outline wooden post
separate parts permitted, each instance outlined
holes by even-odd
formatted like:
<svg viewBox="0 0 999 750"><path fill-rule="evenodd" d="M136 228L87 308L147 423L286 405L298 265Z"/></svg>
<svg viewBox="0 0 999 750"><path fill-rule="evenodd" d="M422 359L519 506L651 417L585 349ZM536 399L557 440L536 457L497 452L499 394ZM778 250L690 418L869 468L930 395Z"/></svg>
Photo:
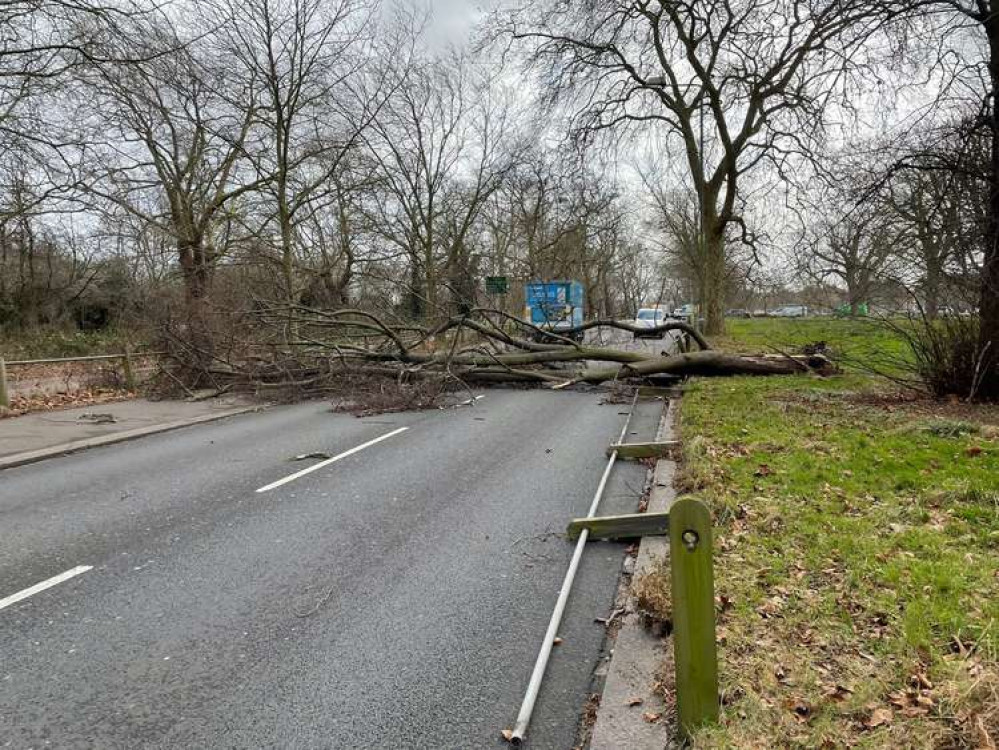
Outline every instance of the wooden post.
<svg viewBox="0 0 999 750"><path fill-rule="evenodd" d="M0 356L0 408L7 409L10 407L10 403L7 376L6 365L5 360Z"/></svg>
<svg viewBox="0 0 999 750"><path fill-rule="evenodd" d="M135 391L137 387L132 362L130 348L126 346L125 353L122 359L123 363L123 372L126 389L130 391Z"/></svg>
<svg viewBox="0 0 999 750"><path fill-rule="evenodd" d="M697 726L718 720L719 708L712 553L711 517L707 507L699 501L687 497L670 506L670 548L677 706L681 731L687 737Z"/></svg>

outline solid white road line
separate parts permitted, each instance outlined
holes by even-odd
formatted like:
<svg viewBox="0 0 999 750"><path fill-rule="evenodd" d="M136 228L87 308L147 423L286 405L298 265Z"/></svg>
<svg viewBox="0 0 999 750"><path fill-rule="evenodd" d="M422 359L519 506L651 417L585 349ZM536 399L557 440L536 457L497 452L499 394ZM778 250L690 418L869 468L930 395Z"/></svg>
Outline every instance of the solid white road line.
<svg viewBox="0 0 999 750"><path fill-rule="evenodd" d="M78 566L0 600L0 611L5 608L47 589L92 569L92 566Z"/></svg>
<svg viewBox="0 0 999 750"><path fill-rule="evenodd" d="M408 427L402 427L355 447L333 457L322 461L309 467L260 488L255 491L258 493L262 493L276 488L342 459L409 429Z"/></svg>

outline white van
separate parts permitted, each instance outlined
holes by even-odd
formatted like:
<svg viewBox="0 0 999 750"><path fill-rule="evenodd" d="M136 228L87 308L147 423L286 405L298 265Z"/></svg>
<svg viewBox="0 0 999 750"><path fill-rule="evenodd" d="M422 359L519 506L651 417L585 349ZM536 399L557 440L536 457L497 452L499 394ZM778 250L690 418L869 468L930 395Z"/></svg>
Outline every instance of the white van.
<svg viewBox="0 0 999 750"><path fill-rule="evenodd" d="M643 329L653 329L664 324L668 318L666 310L658 308L641 308L638 311L633 324L636 328ZM638 338L646 336L655 336L659 338L663 338L665 334L661 332L647 334L639 332L634 332L634 338Z"/></svg>

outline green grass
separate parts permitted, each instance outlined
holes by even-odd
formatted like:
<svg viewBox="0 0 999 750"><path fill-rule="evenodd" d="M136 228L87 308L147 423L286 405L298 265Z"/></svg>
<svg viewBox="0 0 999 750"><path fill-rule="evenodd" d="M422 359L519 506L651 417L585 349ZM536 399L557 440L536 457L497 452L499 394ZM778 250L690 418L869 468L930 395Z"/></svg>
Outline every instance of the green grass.
<svg viewBox="0 0 999 750"><path fill-rule="evenodd" d="M716 592L722 602L719 629L724 705L722 723L697 735L695 747L919 747L987 747L984 737L999 738L999 579L999 410L952 404L900 401L885 390L885 384L857 370L827 380L802 376L702 380L690 384L682 404L681 428L686 454L678 488L708 502L716 518ZM727 344L741 349L767 343L767 329L799 344L816 338L840 345L860 345L866 325L846 321L737 321Z"/></svg>
<svg viewBox="0 0 999 750"><path fill-rule="evenodd" d="M779 352L792 353L807 345L825 342L832 356L846 368L895 372L909 359L909 353L903 341L892 331L889 323L874 319L859 319L813 318L803 319L785 318L781 319L734 319L726 321L727 333L715 342L718 347L729 350L747 352ZM895 321L894 325L904 325L903 321Z"/></svg>

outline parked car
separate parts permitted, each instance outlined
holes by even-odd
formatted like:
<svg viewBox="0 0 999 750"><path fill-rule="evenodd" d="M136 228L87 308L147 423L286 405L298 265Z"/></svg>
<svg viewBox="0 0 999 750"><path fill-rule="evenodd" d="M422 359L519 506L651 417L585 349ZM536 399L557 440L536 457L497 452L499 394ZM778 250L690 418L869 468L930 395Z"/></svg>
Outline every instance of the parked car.
<svg viewBox="0 0 999 750"><path fill-rule="evenodd" d="M648 329L652 329L664 324L668 316L666 310L655 308L640 308L633 323L636 328ZM634 332L634 338L639 338L649 336L655 336L659 338L663 338L665 334L661 332L657 333L646 333Z"/></svg>
<svg viewBox="0 0 999 750"><path fill-rule="evenodd" d="M769 313L773 317L806 317L808 314L808 307L803 305L785 305Z"/></svg>
<svg viewBox="0 0 999 750"><path fill-rule="evenodd" d="M741 318L752 318L753 316L751 312L747 309L735 308L736 309L731 309L726 312L726 317Z"/></svg>
<svg viewBox="0 0 999 750"><path fill-rule="evenodd" d="M694 317L697 313L697 306L691 303L689 303L673 310L672 316L676 318L685 319Z"/></svg>

